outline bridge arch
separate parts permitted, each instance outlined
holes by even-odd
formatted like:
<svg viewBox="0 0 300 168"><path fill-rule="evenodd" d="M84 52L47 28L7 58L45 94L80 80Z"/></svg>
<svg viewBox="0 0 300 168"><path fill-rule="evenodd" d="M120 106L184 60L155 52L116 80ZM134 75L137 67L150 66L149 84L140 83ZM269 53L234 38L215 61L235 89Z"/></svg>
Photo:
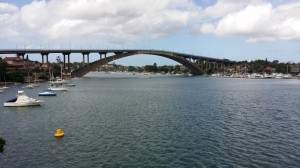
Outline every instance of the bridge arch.
<svg viewBox="0 0 300 168"><path fill-rule="evenodd" d="M72 76L75 77L81 77L88 73L89 72L102 65L104 65L112 61L123 58L135 55L145 54L164 57L175 61L181 64L186 67L190 70L192 74L197 75L201 75L206 73L201 69L201 68L194 64L188 61L186 56L178 54L178 53L169 52L153 50L136 50L138 51L124 52L116 52L115 55L104 58L93 62L86 65L85 66L75 70L72 72Z"/></svg>

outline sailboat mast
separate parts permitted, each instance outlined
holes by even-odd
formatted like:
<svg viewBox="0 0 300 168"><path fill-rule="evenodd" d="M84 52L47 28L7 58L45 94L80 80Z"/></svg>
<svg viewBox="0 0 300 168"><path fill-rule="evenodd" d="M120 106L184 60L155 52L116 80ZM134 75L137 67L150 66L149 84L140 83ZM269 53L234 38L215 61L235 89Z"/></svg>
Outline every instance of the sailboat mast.
<svg viewBox="0 0 300 168"><path fill-rule="evenodd" d="M62 64L60 64L61 68L61 79L63 79L62 76Z"/></svg>

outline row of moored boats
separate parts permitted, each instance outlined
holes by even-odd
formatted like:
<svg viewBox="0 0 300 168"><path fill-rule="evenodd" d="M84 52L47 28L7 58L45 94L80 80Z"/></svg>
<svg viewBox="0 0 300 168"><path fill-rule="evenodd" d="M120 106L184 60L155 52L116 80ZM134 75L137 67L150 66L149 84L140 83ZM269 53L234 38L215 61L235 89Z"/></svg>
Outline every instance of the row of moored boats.
<svg viewBox="0 0 300 168"><path fill-rule="evenodd" d="M220 74L212 74L211 77L224 77L237 78L241 78L258 79L291 79L296 78L300 79L300 74L296 76L293 76L290 74L275 73L269 74L251 73L253 74L246 73L242 74L238 73L233 73L235 74L226 74L228 75Z"/></svg>
<svg viewBox="0 0 300 168"><path fill-rule="evenodd" d="M17 92L16 98L9 100L4 102L4 106L7 107L16 107L33 106L37 106L41 105L44 101L28 97L23 90ZM69 84L67 80L60 80L59 78L59 80L51 82L50 83L50 87L49 85L48 90L44 90L44 91L39 93L38 95L41 96L56 96L57 94L57 93L51 91L68 91L68 87L72 87L76 85L72 84ZM32 88L40 86L38 85L32 85L32 87L28 87L28 85L27 85L23 88ZM0 92L2 92L8 87L4 88L0 88Z"/></svg>

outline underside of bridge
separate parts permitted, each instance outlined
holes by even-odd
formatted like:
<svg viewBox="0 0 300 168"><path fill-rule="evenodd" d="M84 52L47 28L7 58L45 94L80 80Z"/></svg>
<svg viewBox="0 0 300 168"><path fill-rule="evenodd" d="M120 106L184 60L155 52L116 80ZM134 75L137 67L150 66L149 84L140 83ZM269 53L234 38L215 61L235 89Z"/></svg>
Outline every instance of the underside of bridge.
<svg viewBox="0 0 300 168"><path fill-rule="evenodd" d="M150 51L145 51L127 52L123 52L115 53L115 55L101 59L86 65L85 66L80 68L73 71L72 74L73 77L81 77L93 70L102 65L104 65L112 61L130 56L142 54L154 55L163 57L168 58L177 62L188 68L191 72L192 74L196 75L200 75L205 74L205 70L204 72L200 67L195 64L188 61L186 57L170 52L166 52L156 51L148 50Z"/></svg>

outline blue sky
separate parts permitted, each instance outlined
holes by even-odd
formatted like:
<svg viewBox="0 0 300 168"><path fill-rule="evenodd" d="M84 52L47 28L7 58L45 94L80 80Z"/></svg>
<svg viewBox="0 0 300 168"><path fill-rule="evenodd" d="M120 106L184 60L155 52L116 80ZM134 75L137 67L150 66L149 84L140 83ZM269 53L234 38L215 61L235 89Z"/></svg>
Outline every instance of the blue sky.
<svg viewBox="0 0 300 168"><path fill-rule="evenodd" d="M296 0L150 0L72 0L52 0L42 1L20 0L0 0L0 45L2 49L29 48L71 48L75 49L86 48L100 49L113 48L131 48L167 50L217 58L224 58L237 61L263 59L276 60L283 62L300 62L300 2ZM144 65L156 63L160 65L174 65L178 63L161 57L144 55L128 57L115 62L127 65ZM71 56L71 61L82 61L81 55ZM28 55L32 60L42 60L40 55ZM96 60L99 55L91 55L90 61ZM56 54L49 58L54 62ZM0 55L4 57L8 55Z"/></svg>

